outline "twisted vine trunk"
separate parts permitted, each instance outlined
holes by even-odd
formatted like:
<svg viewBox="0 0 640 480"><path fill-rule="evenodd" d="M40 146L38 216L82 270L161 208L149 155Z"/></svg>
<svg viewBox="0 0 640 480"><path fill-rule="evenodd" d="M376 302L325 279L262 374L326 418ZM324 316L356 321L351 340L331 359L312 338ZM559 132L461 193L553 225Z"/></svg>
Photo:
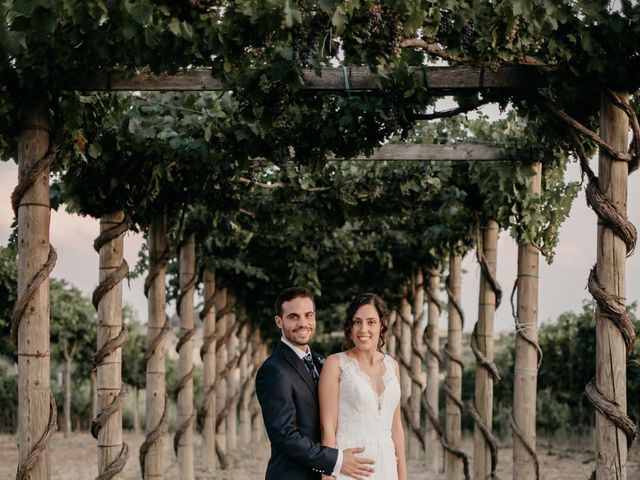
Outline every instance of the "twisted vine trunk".
<svg viewBox="0 0 640 480"><path fill-rule="evenodd" d="M396 357L397 349L397 337L396 333L397 325L397 310L391 310L389 317L389 330L388 330L386 347L387 353L393 357Z"/></svg>
<svg viewBox="0 0 640 480"><path fill-rule="evenodd" d="M91 420L96 417L98 409L97 404L97 373L95 368L91 370L90 377L90 387L91 391L90 396L90 418Z"/></svg>
<svg viewBox="0 0 640 480"><path fill-rule="evenodd" d="M438 325L441 308L438 298L438 294L440 283L440 273L435 271L429 271L428 280L428 323L426 329L426 342L427 346L426 359L426 370L427 380L425 393L427 408L433 413L434 419L438 419L439 383L439 371L440 361L438 356L433 353L439 352L439 338ZM439 472L441 451L436 426L427 417L425 428L425 467L428 472Z"/></svg>
<svg viewBox="0 0 640 480"><path fill-rule="evenodd" d="M413 426L412 433L413 440L410 444L411 448L408 453L410 459L418 459L419 457L423 438L418 438L419 433L415 433L421 430L421 401L424 388L424 384L422 372L423 345L424 317L424 283L423 274L421 269L417 269L414 273L413 278L413 293L412 312L413 322L411 332L411 339L412 349L410 374L411 380L410 408L412 413Z"/></svg>
<svg viewBox="0 0 640 480"><path fill-rule="evenodd" d="M18 300L17 308L22 298L27 302L22 314L17 318L17 324L12 323L12 330L17 329L18 373L18 430L19 462L17 478L26 478L37 480L50 478L50 458L48 441L56 426L53 397L50 390L50 355L49 277L48 272L34 291L30 292L29 286L40 271L45 269L50 257L49 230L50 217L49 200L49 166L39 172L34 181L20 197L12 198L18 221ZM46 108L43 103L31 108L25 116L18 142L19 185L28 182L29 173L47 153L49 146L49 126L46 116ZM34 461L25 463L33 452L37 452ZM40 439L46 440L40 446Z"/></svg>
<svg viewBox="0 0 640 480"><path fill-rule="evenodd" d="M226 417L227 452L235 452L237 448L238 408L238 398L236 394L239 388L238 381L238 376L239 372L238 365L239 346L237 318L236 310L237 306L235 294L229 289L228 298L229 310L227 314L227 327L230 334L227 346L228 365L227 384L227 400L229 404Z"/></svg>
<svg viewBox="0 0 640 480"><path fill-rule="evenodd" d="M190 234L180 250L180 296L177 304L180 318L180 330L179 343L177 348L179 352L179 382L177 390L177 429L174 441L177 452L179 476L181 480L190 480L194 478L194 449L193 426L194 415L193 400L193 374L194 368L193 357L195 325L193 298L196 280L195 235Z"/></svg>
<svg viewBox="0 0 640 480"><path fill-rule="evenodd" d="M202 454L204 470L208 473L213 473L216 469L215 441L216 431L216 397L214 388L216 380L216 310L215 306L216 284L215 273L205 269L204 276L204 298L206 310L204 310L203 323L203 371L203 389L205 393L203 427L203 450Z"/></svg>
<svg viewBox="0 0 640 480"><path fill-rule="evenodd" d="M98 470L100 475L107 477L113 472L113 478L123 479L122 472L128 456L128 446L123 442L122 421L122 403L126 393L122 380L122 350L121 346L126 338L126 328L123 324L122 313L122 281L128 271L128 267L124 259L124 233L129 227L122 210L101 216L100 222L100 234L94 243L94 248L99 252L99 284L93 295L93 302L97 309L98 315L97 350L93 359L96 370L96 396L98 413L92 422L92 433L97 434L98 448ZM106 412L110 412L114 406L114 410L105 417Z"/></svg>
<svg viewBox="0 0 640 480"><path fill-rule="evenodd" d="M141 462L144 469L143 479L153 479L164 478L164 452L166 432L166 411L167 405L165 371L165 343L164 339L168 326L168 319L165 312L166 296L165 276L166 272L166 263L162 260L165 256L167 251L166 226L164 218L155 220L150 227L148 236L149 248L149 265L150 281L148 285L148 314L146 368L146 420L145 424L146 442L146 456L141 447Z"/></svg>
<svg viewBox="0 0 640 480"><path fill-rule="evenodd" d="M412 324L411 305L407 298L408 292L408 288L404 296L401 301L399 316L400 350L399 355L400 365L401 405L406 408L408 404L412 386L411 375L411 363L410 361L412 352L411 343ZM415 442L415 435L412 430L412 425L409 417L405 414L403 417L407 451L411 451Z"/></svg>
<svg viewBox="0 0 640 480"><path fill-rule="evenodd" d="M487 362L492 362L494 355L494 345L493 328L496 305L496 293L486 273L483 269L480 281L478 320L474 334L475 341L480 352ZM479 362L476 361L474 406L480 420L486 429L491 433L493 414L493 386L494 380L488 369ZM476 421L474 428L474 478L485 480L491 478L494 468L490 443L480 422ZM497 257L497 246L499 227L495 220L487 220L481 228L481 244L476 247L481 250L480 256L485 260L491 275L495 278Z"/></svg>
<svg viewBox="0 0 640 480"><path fill-rule="evenodd" d="M539 465L535 455L536 443L536 415L537 377L540 347L536 348L538 339L538 313L539 253L537 248L528 242L518 245L517 307L516 322L516 343L514 376L513 427L513 479L518 480L537 480L539 476ZM533 164L535 175L530 181L530 192L538 196L541 192L542 168L541 163Z"/></svg>
<svg viewBox="0 0 640 480"><path fill-rule="evenodd" d="M603 311L602 307L599 303L596 313L596 386L599 391L609 402L613 402L622 412L626 412L627 406L626 383L626 360L627 350L624 337L613 322L610 315ZM599 282L606 293L614 297L612 301L624 308L626 300L626 261L627 249L623 240L608 226L599 221L598 226L596 275ZM596 410L596 480L611 479L626 480L627 439L623 430L615 425L612 420ZM599 158L599 187L608 200L614 204L625 217L627 209L627 187L628 163L614 160L601 148ZM629 121L624 112L613 105L609 97L604 94L601 101L600 136L616 151L627 152Z"/></svg>
<svg viewBox="0 0 640 480"><path fill-rule="evenodd" d="M446 411L446 423L445 427L447 443L451 448L459 450L462 444L461 431L461 421L462 365L454 359L460 359L462 352L462 329L463 323L461 312L455 307L461 303L461 256L455 252L450 255L449 266L448 291L450 296L448 306L447 361L446 387L449 392L446 397L445 407ZM463 463L460 457L451 451L447 451L445 462L445 480L460 480L463 476Z"/></svg>
<svg viewBox="0 0 640 480"><path fill-rule="evenodd" d="M217 337L219 342L216 346L217 353L216 364L217 372L216 405L217 415L221 414L225 408L227 397L227 385L225 375L225 369L227 365L227 347L224 338L227 331L226 322L227 298L227 287L216 289L216 325ZM216 431L216 441L219 446L221 455L227 455L227 449L226 422L223 420L218 422L216 417L217 430Z"/></svg>
<svg viewBox="0 0 640 480"><path fill-rule="evenodd" d="M240 351L245 353L240 360L240 384L243 385L247 382L252 372L250 369L250 363L252 360L252 344L249 337L250 333L250 329L249 322L242 318L242 326L239 336L239 345ZM251 389L247 388L242 391L242 395L240 399L239 419L240 435L241 444L245 447L250 445L251 439L250 394L251 396ZM242 308L243 317L247 315Z"/></svg>

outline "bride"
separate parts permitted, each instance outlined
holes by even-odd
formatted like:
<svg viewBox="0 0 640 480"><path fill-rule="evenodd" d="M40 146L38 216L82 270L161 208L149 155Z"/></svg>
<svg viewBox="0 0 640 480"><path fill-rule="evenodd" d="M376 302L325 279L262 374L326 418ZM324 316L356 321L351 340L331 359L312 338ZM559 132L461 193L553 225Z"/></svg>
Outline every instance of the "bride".
<svg viewBox="0 0 640 480"><path fill-rule="evenodd" d="M407 474L403 430L400 411L400 391L398 366L395 360L380 351L385 342L384 335L388 328L388 312L384 301L375 294L365 293L356 297L348 307L344 328L345 338L348 350L329 356L324 364L319 382L319 394L322 442L326 446L342 449L354 447L364 449L363 455L374 460L374 472L367 478L385 480L407 480ZM351 478L339 474L337 480Z"/></svg>

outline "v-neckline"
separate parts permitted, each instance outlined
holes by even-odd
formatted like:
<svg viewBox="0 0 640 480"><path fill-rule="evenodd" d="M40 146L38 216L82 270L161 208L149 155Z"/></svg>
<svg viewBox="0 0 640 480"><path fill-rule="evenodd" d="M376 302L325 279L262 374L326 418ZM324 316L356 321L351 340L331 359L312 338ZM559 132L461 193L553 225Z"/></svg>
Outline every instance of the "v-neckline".
<svg viewBox="0 0 640 480"><path fill-rule="evenodd" d="M384 395L386 391L387 387L386 377L388 372L388 368L386 360L386 354L383 354L382 362L384 369L380 378L382 382L382 391L380 392L377 391L374 386L374 382L370 375L361 368L359 363L357 359L349 355L348 352L344 352L344 355L354 362L356 367L360 374L364 377L372 392L377 398L377 399L381 399Z"/></svg>

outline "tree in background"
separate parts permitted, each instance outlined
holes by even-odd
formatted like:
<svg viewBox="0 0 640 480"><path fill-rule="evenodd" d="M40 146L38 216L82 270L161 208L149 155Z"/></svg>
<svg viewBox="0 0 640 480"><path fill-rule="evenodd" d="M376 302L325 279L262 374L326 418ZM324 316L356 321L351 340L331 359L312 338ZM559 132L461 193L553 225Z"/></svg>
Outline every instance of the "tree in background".
<svg viewBox="0 0 640 480"><path fill-rule="evenodd" d="M71 432L71 403L72 391L71 387L73 363L80 365L83 361L88 366L96 341L96 328L95 311L90 300L75 287L63 280L51 279L51 339L52 359L56 362L63 365L65 390L64 395L63 420L63 431L66 437Z"/></svg>
<svg viewBox="0 0 640 480"><path fill-rule="evenodd" d="M587 433L587 429L594 426L593 414L584 395L584 387L595 375L595 365L589 360L595 357L596 346L595 331L595 320L592 303L585 301L580 312L565 311L554 322L541 325L539 339L544 356L539 372L539 384L540 388L537 399L537 427L552 438L557 431L574 425L576 435L580 436ZM504 374L501 382L495 386L496 427L503 435L506 431L508 422L508 409L511 404L513 388L514 347L510 337L503 337L496 346L496 364ZM628 408L630 414L636 422L640 421L640 379L631 361L628 376L629 401ZM636 307L634 303L628 310L636 331L640 332L640 322L635 315ZM468 370L465 374L464 384L469 392L473 381L473 372Z"/></svg>
<svg viewBox="0 0 640 480"><path fill-rule="evenodd" d="M10 324L14 306L17 298L17 274L16 251L9 247L0 247L0 355L12 360L15 360L16 350L16 345L11 341L10 330Z"/></svg>
<svg viewBox="0 0 640 480"><path fill-rule="evenodd" d="M134 406L133 411L134 416L133 423L133 429L136 434L140 433L141 427L140 423L139 400L139 391L145 387L146 374L144 356L146 348L146 336L142 333L139 321L130 306L126 305L123 308L123 319L127 326L129 333L128 338L123 346L122 355L122 368L123 382L133 389L134 394L133 397Z"/></svg>

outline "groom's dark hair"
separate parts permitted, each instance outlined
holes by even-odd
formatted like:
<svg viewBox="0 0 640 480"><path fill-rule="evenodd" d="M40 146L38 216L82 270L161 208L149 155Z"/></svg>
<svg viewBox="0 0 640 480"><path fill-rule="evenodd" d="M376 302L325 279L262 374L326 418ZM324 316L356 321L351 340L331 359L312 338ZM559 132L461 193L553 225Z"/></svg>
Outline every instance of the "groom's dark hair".
<svg viewBox="0 0 640 480"><path fill-rule="evenodd" d="M305 298L309 298L312 302L315 310L315 301L312 293L307 289L303 287L290 287L281 291L278 295L275 301L274 308L276 316L282 317L282 307L283 303L287 302L299 297Z"/></svg>

